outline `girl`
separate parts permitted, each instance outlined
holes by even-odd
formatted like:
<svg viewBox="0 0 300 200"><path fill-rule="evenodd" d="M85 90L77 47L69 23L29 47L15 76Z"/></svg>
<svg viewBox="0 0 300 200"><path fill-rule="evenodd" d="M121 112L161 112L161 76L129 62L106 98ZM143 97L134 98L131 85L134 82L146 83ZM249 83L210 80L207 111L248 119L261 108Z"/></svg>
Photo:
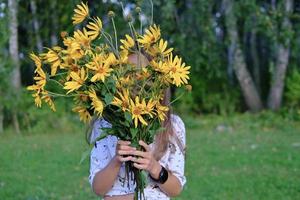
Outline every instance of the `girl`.
<svg viewBox="0 0 300 200"><path fill-rule="evenodd" d="M168 200L172 197L179 196L186 181L184 174L185 150L185 127L183 122L179 116L171 113L170 108L163 124L165 129L162 133L157 134L153 143L149 145L142 141L138 143L145 148L145 152L139 151L130 146L130 142L118 140L116 136L109 136L97 142L91 152L90 161L90 173L89 180L93 190L98 195L104 196L104 200L133 200L135 186L133 181L125 178L125 162L130 161L134 162L134 167L145 170L148 174L148 184L144 191L146 200ZM112 125L103 119L98 119L94 122L91 137L91 142L101 135L101 128L108 128ZM170 101L170 88L165 93L162 105L169 105Z"/></svg>

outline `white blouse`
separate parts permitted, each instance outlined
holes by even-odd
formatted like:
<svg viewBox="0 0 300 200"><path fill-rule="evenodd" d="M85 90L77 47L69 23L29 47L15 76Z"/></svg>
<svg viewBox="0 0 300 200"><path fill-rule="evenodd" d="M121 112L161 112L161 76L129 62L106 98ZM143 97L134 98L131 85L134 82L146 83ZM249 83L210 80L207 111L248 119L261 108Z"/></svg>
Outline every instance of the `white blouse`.
<svg viewBox="0 0 300 200"><path fill-rule="evenodd" d="M97 173L108 165L111 159L115 156L116 146L118 140L116 136L107 136L107 137L97 142L91 152L90 159L90 172L89 181L92 186L94 177ZM176 140L172 137L170 140L168 149L164 155L159 161L160 164L170 171L173 175L177 177L180 182L182 187L186 184L186 178L184 175L184 165L185 161L183 152L180 149ZM125 164L123 163L120 169L118 176L115 181L113 186L106 196L124 195L134 193L135 185L133 180L128 180L125 176ZM144 191L145 196L146 200L169 200L170 198L162 191L160 189L154 181L148 176L148 184ZM171 118L173 127L176 134L179 140L184 146L186 145L185 128L184 124L180 117L171 113ZM111 128L111 124L103 119L97 119L94 124L91 137L91 141L93 141L102 134L101 127ZM150 144L150 146L153 150L154 143Z"/></svg>

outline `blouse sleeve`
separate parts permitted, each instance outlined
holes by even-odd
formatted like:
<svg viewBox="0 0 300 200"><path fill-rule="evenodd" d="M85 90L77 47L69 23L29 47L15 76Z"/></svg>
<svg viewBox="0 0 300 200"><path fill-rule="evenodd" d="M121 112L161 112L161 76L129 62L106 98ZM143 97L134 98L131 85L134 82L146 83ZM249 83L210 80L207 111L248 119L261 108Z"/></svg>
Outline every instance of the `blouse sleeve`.
<svg viewBox="0 0 300 200"><path fill-rule="evenodd" d="M173 149L170 154L168 162L168 168L173 175L177 177L180 182L182 187L184 186L186 182L186 178L184 174L185 156L186 136L185 126L183 122L179 116L174 116L173 119L173 125L174 131L178 139L182 145L182 148L179 147L177 139L173 139L172 141Z"/></svg>
<svg viewBox="0 0 300 200"><path fill-rule="evenodd" d="M108 141L107 137L97 142L96 142L91 152L90 159L90 170L89 181L92 186L93 182L93 179L97 172L98 172L107 166L111 159L111 157L108 146ZM94 122L91 137L91 141L93 141L102 134L102 132L101 128L105 127L109 127L111 126L102 119L100 119Z"/></svg>

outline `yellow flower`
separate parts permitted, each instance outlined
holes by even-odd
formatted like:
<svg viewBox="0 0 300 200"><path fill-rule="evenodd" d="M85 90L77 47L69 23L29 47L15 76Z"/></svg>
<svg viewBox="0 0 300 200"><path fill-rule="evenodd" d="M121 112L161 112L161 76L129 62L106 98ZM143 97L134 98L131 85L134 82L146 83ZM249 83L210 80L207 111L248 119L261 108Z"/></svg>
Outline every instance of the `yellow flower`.
<svg viewBox="0 0 300 200"><path fill-rule="evenodd" d="M94 112L99 116L101 116L103 112L104 107L103 103L97 96L96 91L92 88L91 90L90 88L89 95L89 96L92 102L91 104L93 109L94 109Z"/></svg>
<svg viewBox="0 0 300 200"><path fill-rule="evenodd" d="M131 98L130 101L130 111L132 115L132 119L134 120L135 127L139 126L138 125L139 120L143 125L148 125L148 124L142 116L142 114L149 114L145 112L145 108L143 104L139 102L141 101L140 100L138 96L136 96L135 101L135 103Z"/></svg>
<svg viewBox="0 0 300 200"><path fill-rule="evenodd" d="M102 22L99 17L95 17L97 18L93 18L93 22L89 22L87 26L87 27L89 30L88 29L87 33L90 37L92 40L96 39L100 32L102 28Z"/></svg>
<svg viewBox="0 0 300 200"><path fill-rule="evenodd" d="M63 40L63 44L67 47L71 46L71 45L74 40L74 38L72 37L65 37Z"/></svg>
<svg viewBox="0 0 300 200"><path fill-rule="evenodd" d="M151 76L151 75L147 69L147 68L144 67L140 73L136 73L136 78L137 80L141 80L146 79Z"/></svg>
<svg viewBox="0 0 300 200"><path fill-rule="evenodd" d="M121 52L120 50L120 55L119 62L120 64L124 64L128 63L128 57L129 53L128 50L122 50Z"/></svg>
<svg viewBox="0 0 300 200"><path fill-rule="evenodd" d="M37 107L41 107L42 103L41 99L40 94L44 87L44 85L40 85L34 84L35 85L31 85L27 87L27 90L31 91L35 91L35 92L33 95L32 93L32 97L34 97L35 104ZM41 69L40 67L39 69Z"/></svg>
<svg viewBox="0 0 300 200"><path fill-rule="evenodd" d="M112 102L111 103L111 104L116 106L121 107L124 112L128 110L129 108L130 103L129 100L130 96L129 98L129 93L128 89L126 89L122 88L122 92L117 92L118 97L115 96Z"/></svg>
<svg viewBox="0 0 300 200"><path fill-rule="evenodd" d="M74 33L74 37L75 41L79 43L82 47L86 48L90 48L91 38L89 38L88 33L86 29L83 29L83 32L80 30L75 31Z"/></svg>
<svg viewBox="0 0 300 200"><path fill-rule="evenodd" d="M142 104L144 108L144 112L145 114L149 114L151 118L152 118L155 113L154 111L154 107L156 103L156 102L151 99L148 101L148 102L147 104L144 98L142 101Z"/></svg>
<svg viewBox="0 0 300 200"><path fill-rule="evenodd" d="M81 59L85 54L83 50L82 51L80 43L73 41L70 45L67 50L70 57L75 60Z"/></svg>
<svg viewBox="0 0 300 200"><path fill-rule="evenodd" d="M74 14L72 18L73 22L74 25L78 24L85 20L85 19L89 14L89 10L88 5L83 3L82 1L80 6L80 4L77 5L77 8L74 9Z"/></svg>
<svg viewBox="0 0 300 200"><path fill-rule="evenodd" d="M35 80L37 85L42 89L45 87L46 83L46 75L44 71L43 72L42 68L40 68L36 70L37 75L34 77L34 81Z"/></svg>
<svg viewBox="0 0 300 200"><path fill-rule="evenodd" d="M42 66L42 62L40 58L36 55L33 53L32 54L31 52L30 57L34 62L36 67L36 69L40 69Z"/></svg>
<svg viewBox="0 0 300 200"><path fill-rule="evenodd" d="M109 66L117 64L118 61L117 60L116 55L115 57L114 53L109 53L109 54L105 60L105 65Z"/></svg>
<svg viewBox="0 0 300 200"><path fill-rule="evenodd" d="M154 60L153 59L150 63L150 64L154 70L162 73L165 74L169 73L169 70L166 63L161 61L157 62Z"/></svg>
<svg viewBox="0 0 300 200"><path fill-rule="evenodd" d="M151 26L150 25L149 29L146 30L144 35L139 39L137 41L143 45L147 48L154 43L155 43L160 39L161 35L161 33L160 28L155 25Z"/></svg>
<svg viewBox="0 0 300 200"><path fill-rule="evenodd" d="M84 92L79 91L75 93L77 93L77 94L74 99L76 105L77 103L78 105L82 102L87 102L89 99L88 91L82 91Z"/></svg>
<svg viewBox="0 0 300 200"><path fill-rule="evenodd" d="M155 106L156 107L155 111L156 110L158 116L161 121L164 121L166 117L166 113L169 109L169 107L161 105L162 104L158 101Z"/></svg>
<svg viewBox="0 0 300 200"><path fill-rule="evenodd" d="M182 84L187 84L188 82L189 76L187 75L191 72L189 72L190 66L186 66L185 63L182 63L182 59L177 56L173 59L173 55L171 54L168 59L167 64L167 65L169 69L169 74L172 80L172 83L176 85L177 87L181 85Z"/></svg>
<svg viewBox="0 0 300 200"><path fill-rule="evenodd" d="M35 104L37 107L41 107L42 103L40 95L40 93L38 92L31 95L36 99L34 99L35 103Z"/></svg>
<svg viewBox="0 0 300 200"><path fill-rule="evenodd" d="M84 83L88 76L88 73L86 76L86 73L84 69L85 68L81 68L80 75L77 73L72 71L70 74L70 76L72 79L72 81L69 81L65 83L65 85L64 89L69 90L67 93L67 94L75 90L78 90Z"/></svg>
<svg viewBox="0 0 300 200"><path fill-rule="evenodd" d="M62 62L60 66L61 69L70 68L71 68L72 65L74 65L74 60L68 55L66 55L62 57ZM74 71L73 69L72 71Z"/></svg>
<svg viewBox="0 0 300 200"><path fill-rule="evenodd" d="M60 47L53 47L53 49L48 49L48 52L45 54L43 54L43 57L45 61L51 64L51 76L52 76L56 74L57 70L61 63L61 60L58 54L55 50L61 51Z"/></svg>
<svg viewBox="0 0 300 200"><path fill-rule="evenodd" d="M125 35L126 39L124 39L126 40L122 39L119 41L123 44L120 46L120 49L124 50L128 50L135 46L135 43L132 37L127 34Z"/></svg>
<svg viewBox="0 0 300 200"><path fill-rule="evenodd" d="M52 110L55 112L56 110L53 100L52 100L47 91L42 91L42 98L41 99L45 101L49 106L51 109Z"/></svg>
<svg viewBox="0 0 300 200"><path fill-rule="evenodd" d="M173 48L171 48L167 49L168 42L163 40L164 39L160 39L159 43L155 45L154 46L154 47L149 50L149 53L153 56L160 55L164 57L168 56L173 50Z"/></svg>
<svg viewBox="0 0 300 200"><path fill-rule="evenodd" d="M109 76L110 76L110 72L114 70L112 69L111 69L109 65L105 64L106 63L100 60L96 60L100 58L101 59L98 55L98 57L96 56L93 61L87 64L86 65L87 68L93 70L94 74L94 75L91 79L92 82L95 82L101 80L103 83L105 79L105 78Z"/></svg>
<svg viewBox="0 0 300 200"><path fill-rule="evenodd" d="M127 77L121 77L118 79L117 80L116 86L117 88L121 88L125 87L126 88L128 86L130 86L134 84L134 80L129 76L125 76Z"/></svg>
<svg viewBox="0 0 300 200"><path fill-rule="evenodd" d="M35 75L34 79L36 82L35 84L27 87L27 90L32 90L37 92L35 93L40 93L40 91L44 90L44 88L46 84L46 75L44 71L43 72L42 68L37 68L36 71L36 77ZM34 97L36 97L35 95Z"/></svg>
<svg viewBox="0 0 300 200"><path fill-rule="evenodd" d="M80 120L86 123L89 123L90 122L92 118L89 112L86 108L87 107L85 107L81 105L79 105L72 109L73 112L78 112L80 117Z"/></svg>

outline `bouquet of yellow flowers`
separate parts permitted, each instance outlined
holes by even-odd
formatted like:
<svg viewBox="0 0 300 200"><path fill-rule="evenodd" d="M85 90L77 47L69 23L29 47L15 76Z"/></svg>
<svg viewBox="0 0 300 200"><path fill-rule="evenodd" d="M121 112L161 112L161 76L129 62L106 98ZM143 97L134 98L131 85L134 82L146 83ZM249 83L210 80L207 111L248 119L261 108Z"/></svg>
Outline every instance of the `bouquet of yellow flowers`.
<svg viewBox="0 0 300 200"><path fill-rule="evenodd" d="M73 97L74 106L73 111L78 113L82 122L89 123L94 115L104 118L112 124L112 129L105 129L99 140L108 135L114 135L123 140L131 141L131 144L142 150L137 141L142 140L149 144L153 142L155 134L161 130L161 126L169 107L161 104L165 89L173 85L179 87L188 83L190 67L185 65L181 58L172 54L173 48L168 48L168 43L161 36L160 28L156 25L151 25L142 33L138 33L131 22L128 21L130 32L119 41L117 37L114 20L114 13L110 10L109 15L113 24L115 33L113 37L103 30L101 18L89 16L89 9L87 4L81 3L74 10L73 25L81 24L82 29L76 29L71 37L65 32L60 33L63 39L63 46L55 46L51 48L47 48L47 52L37 55L33 53L29 55L36 65L34 83L26 89L33 91L35 105L40 108L43 102L47 103L54 112L55 110L54 97ZM135 168L129 162L125 164L128 172L133 172L136 185L136 197L142 197L144 188L146 184L142 171ZM48 82L53 82L62 88L63 93L56 93L47 89Z"/></svg>

